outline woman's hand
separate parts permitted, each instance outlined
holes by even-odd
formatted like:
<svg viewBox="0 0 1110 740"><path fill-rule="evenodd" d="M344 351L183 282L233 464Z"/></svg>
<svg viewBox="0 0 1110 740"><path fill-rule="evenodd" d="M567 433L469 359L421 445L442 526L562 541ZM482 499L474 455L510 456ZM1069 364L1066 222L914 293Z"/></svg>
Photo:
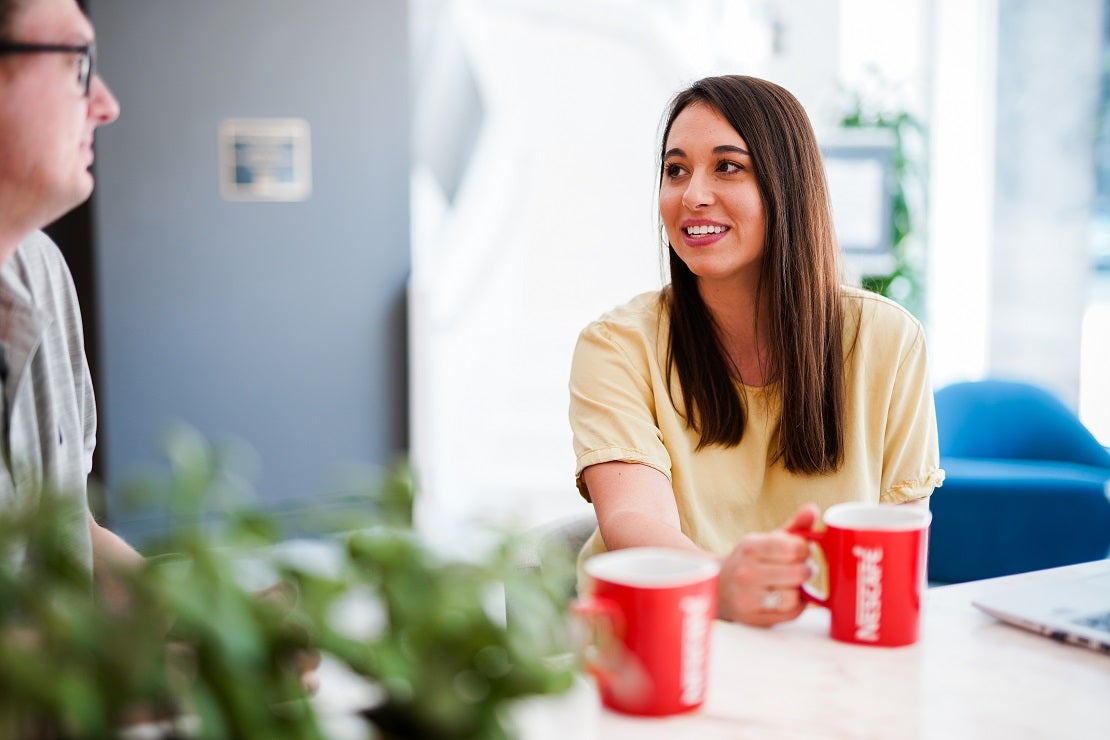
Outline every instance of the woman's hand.
<svg viewBox="0 0 1110 740"><path fill-rule="evenodd" d="M744 537L722 561L718 590L720 618L755 626L769 626L799 617L805 606L798 588L811 576L808 564L809 548L807 541L789 531L812 529L819 513L816 504L806 504L781 528L772 532L751 534Z"/></svg>

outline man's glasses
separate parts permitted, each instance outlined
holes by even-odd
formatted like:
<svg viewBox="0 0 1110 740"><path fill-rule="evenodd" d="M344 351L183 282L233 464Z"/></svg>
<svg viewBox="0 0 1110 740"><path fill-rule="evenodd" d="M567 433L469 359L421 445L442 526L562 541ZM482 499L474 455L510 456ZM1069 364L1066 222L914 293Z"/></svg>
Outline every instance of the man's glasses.
<svg viewBox="0 0 1110 740"><path fill-rule="evenodd" d="M17 54L56 53L63 53L80 54L80 64L78 68L78 83L87 98L90 94L92 78L95 72L95 62L96 50L95 43L82 45L42 44L0 41L0 55Z"/></svg>

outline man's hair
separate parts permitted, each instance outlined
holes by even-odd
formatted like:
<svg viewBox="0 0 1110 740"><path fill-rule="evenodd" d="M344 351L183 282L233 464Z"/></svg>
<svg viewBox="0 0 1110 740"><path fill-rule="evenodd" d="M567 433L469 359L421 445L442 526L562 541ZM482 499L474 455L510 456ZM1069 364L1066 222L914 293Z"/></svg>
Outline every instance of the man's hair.
<svg viewBox="0 0 1110 740"><path fill-rule="evenodd" d="M725 118L747 144L762 202L765 224L765 244L755 303L769 312L765 322L757 315L756 326L768 326L767 342L771 361L769 381L777 382L782 411L776 449L771 450L772 460L783 460L788 471L813 474L838 470L844 459L844 353L838 251L820 151L807 114L794 96L779 85L745 75L703 78L673 98L661 139L659 176L662 183L662 157L674 119L691 104L707 105ZM663 295L670 319L666 372L676 373L688 424L700 434L699 447L712 445L735 446L741 441L746 423L745 399L734 384L739 372L727 356L717 326L699 292L697 278L669 245L664 245L669 253L671 283Z"/></svg>

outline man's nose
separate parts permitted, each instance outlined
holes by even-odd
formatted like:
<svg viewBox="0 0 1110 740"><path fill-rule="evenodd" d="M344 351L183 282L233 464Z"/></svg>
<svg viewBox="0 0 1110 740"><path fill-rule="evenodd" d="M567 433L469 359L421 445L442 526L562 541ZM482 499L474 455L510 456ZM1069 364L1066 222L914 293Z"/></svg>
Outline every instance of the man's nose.
<svg viewBox="0 0 1110 740"><path fill-rule="evenodd" d="M96 125L104 125L110 123L118 118L120 111L120 105L106 84L98 75L94 75L90 90L90 116L96 121Z"/></svg>

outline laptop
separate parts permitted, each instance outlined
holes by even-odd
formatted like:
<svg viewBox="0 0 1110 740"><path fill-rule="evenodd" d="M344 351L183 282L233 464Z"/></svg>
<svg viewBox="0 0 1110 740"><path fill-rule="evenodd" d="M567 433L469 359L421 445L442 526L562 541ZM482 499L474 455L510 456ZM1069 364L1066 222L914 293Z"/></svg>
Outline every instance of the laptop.
<svg viewBox="0 0 1110 740"><path fill-rule="evenodd" d="M973 605L1001 621L1048 636L1059 641L1079 645L1110 654L1110 559L1101 561L1102 571L1080 575L1061 573L1058 578L1021 585L973 599Z"/></svg>

